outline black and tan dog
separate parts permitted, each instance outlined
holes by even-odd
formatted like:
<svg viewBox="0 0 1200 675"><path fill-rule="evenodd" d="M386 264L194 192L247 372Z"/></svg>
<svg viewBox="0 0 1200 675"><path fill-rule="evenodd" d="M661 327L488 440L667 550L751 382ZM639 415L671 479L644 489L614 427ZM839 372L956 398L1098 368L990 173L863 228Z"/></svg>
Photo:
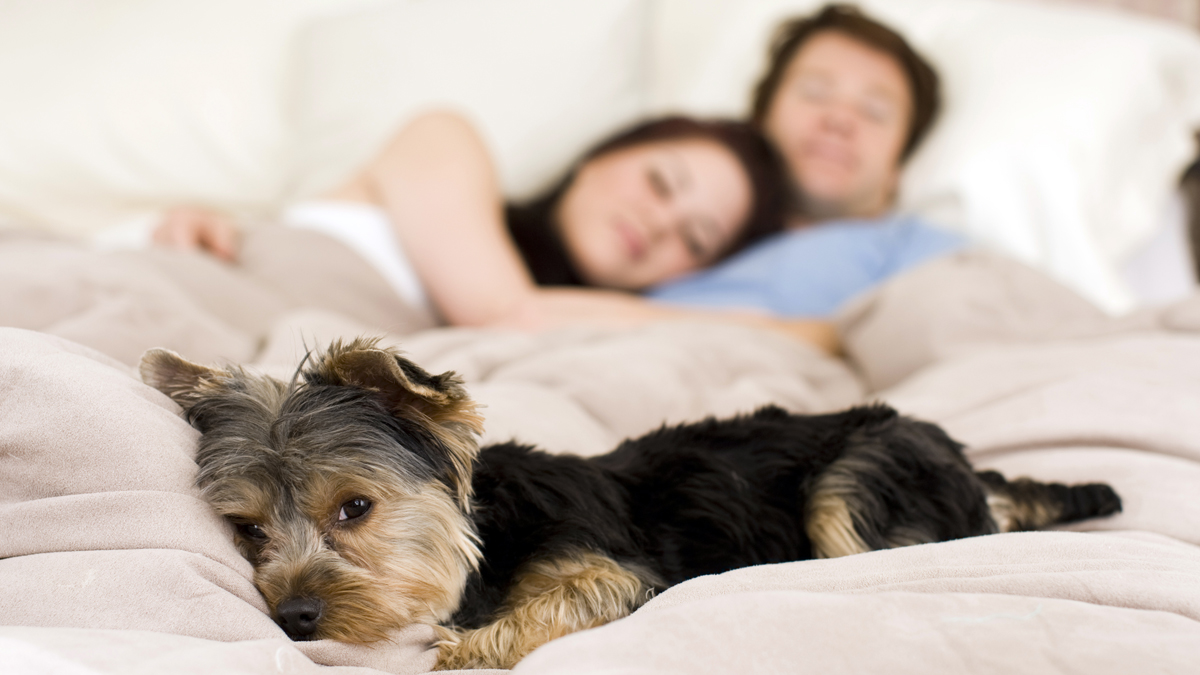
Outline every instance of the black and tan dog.
<svg viewBox="0 0 1200 675"><path fill-rule="evenodd" d="M973 472L958 444L934 425L907 419L880 405L825 415L795 415L771 406L741 417L662 428L593 459L547 454L517 442L477 447L481 419L454 374L431 375L393 351L357 340L313 356L290 384L243 371L199 366L161 349L148 352L141 365L142 378L178 402L201 435L197 458L202 495L235 526L238 547L255 567L255 581L280 626L294 639L330 639L367 644L415 622L436 625L441 636L439 667L508 667L547 640L626 616L654 593L690 578L750 565L846 555L878 549L1039 527L1118 512L1121 500L1106 484L1071 486L1004 479L998 472Z"/></svg>

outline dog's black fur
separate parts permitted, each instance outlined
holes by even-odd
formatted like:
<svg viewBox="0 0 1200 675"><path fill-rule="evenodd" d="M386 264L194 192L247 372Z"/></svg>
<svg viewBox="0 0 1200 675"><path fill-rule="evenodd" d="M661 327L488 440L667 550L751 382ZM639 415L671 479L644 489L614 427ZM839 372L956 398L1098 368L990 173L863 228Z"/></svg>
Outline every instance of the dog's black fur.
<svg viewBox="0 0 1200 675"><path fill-rule="evenodd" d="M816 478L836 460L857 455L853 475L857 482L850 499L854 528L871 550L907 543L935 542L998 532L988 504L988 493L1007 495L1019 487L1024 502L1044 502L1059 513L1051 522L1016 523L1015 529L1028 529L1119 512L1121 500L1107 484L1069 486L1007 481L997 472L974 473L960 446L935 425L907 419L881 404L824 415L797 415L769 405L750 415L662 428L640 438L626 441L610 454L589 459L547 453L511 442L482 448L475 471L475 524L483 543L484 563L470 581L454 622L467 628L487 624L503 603L515 574L533 559L553 559L581 550L600 552L625 566L646 570L658 590L698 576L759 564L813 559L813 545L806 533L806 506Z"/></svg>

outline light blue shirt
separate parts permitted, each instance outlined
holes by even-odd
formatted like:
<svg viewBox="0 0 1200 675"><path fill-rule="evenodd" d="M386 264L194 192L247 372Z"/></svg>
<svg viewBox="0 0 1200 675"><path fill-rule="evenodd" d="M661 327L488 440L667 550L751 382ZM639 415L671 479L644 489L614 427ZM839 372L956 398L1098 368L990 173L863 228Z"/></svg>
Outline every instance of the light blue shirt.
<svg viewBox="0 0 1200 675"><path fill-rule="evenodd" d="M666 303L708 307L759 308L781 316L796 317L830 317L847 301L894 275L927 261L965 247L968 241L963 236L933 226L915 217L895 215L875 220L851 220L833 221L777 234L750 247L716 266L653 288L646 294L650 299Z"/></svg>

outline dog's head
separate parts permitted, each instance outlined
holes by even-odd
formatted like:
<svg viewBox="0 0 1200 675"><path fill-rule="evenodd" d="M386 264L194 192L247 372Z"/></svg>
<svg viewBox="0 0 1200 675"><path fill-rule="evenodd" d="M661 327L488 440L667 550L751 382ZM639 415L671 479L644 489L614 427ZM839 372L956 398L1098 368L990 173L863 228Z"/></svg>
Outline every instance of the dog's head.
<svg viewBox="0 0 1200 675"><path fill-rule="evenodd" d="M235 368L212 368L191 363L166 350L150 350L140 365L142 379L180 403L189 422L202 433L197 453L198 483L206 500L235 527L237 545L255 568L255 583L268 602L274 619L294 638L369 642L385 638L389 630L413 623L445 621L457 606L467 577L481 557L470 517L472 475L482 421L454 373L431 375L392 350L379 348L373 340L354 340L310 357L290 384Z"/></svg>

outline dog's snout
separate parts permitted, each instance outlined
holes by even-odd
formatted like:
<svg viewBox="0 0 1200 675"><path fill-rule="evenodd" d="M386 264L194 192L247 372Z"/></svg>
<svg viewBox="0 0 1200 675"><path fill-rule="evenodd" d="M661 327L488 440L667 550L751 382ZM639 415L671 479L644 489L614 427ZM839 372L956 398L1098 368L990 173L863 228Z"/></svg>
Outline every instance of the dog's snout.
<svg viewBox="0 0 1200 675"><path fill-rule="evenodd" d="M307 597L287 599L278 605L276 612L276 623L294 640L309 640L316 632L324 611L324 602L319 599Z"/></svg>

